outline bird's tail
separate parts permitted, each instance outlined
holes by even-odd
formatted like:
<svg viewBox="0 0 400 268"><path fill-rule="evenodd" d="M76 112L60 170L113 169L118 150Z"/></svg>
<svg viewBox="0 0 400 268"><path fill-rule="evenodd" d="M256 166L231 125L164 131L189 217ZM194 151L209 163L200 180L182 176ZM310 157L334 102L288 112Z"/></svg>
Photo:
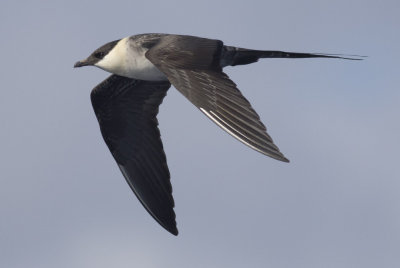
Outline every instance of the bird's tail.
<svg viewBox="0 0 400 268"><path fill-rule="evenodd" d="M261 58L330 58L350 60L361 60L366 56L352 55L333 54L313 53L306 53L286 52L282 51L262 50L254 50L248 49L229 46L224 46L221 57L221 67L229 66L242 65L253 63L257 61Z"/></svg>

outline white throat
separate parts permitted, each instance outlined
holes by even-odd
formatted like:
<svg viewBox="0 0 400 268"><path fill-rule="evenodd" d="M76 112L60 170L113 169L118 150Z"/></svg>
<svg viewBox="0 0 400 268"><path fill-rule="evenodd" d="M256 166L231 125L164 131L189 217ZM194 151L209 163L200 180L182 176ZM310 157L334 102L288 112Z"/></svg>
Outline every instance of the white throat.
<svg viewBox="0 0 400 268"><path fill-rule="evenodd" d="M120 40L108 54L101 60L94 65L111 73L135 79L153 81L158 81L167 80L167 77L145 57L147 49L140 46L128 37L127 37Z"/></svg>

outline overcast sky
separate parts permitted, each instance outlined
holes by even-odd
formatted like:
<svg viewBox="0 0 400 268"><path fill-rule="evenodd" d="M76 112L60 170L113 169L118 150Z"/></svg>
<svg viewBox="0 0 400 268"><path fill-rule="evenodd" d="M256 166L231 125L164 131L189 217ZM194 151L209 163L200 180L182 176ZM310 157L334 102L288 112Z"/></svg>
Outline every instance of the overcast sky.
<svg viewBox="0 0 400 268"><path fill-rule="evenodd" d="M271 267L275 268L364 267L400 267L400 175L399 166L400 132L399 1L340 0L336 1L175 1L21 1L1 0L0 7L1 60L0 69L0 268L159 267ZM275 142L292 163L282 163L251 150L225 133L202 114L172 87L160 108L159 121L173 186L179 234L176 238L159 226L144 209L129 188L102 139L89 97L91 89L109 75L96 68L72 69L73 64L104 43L130 35L148 32L178 33L221 39L225 44L256 49L275 49L300 52L318 52L369 55L363 62L326 59L267 59L251 65L226 68L227 72L258 112Z"/></svg>

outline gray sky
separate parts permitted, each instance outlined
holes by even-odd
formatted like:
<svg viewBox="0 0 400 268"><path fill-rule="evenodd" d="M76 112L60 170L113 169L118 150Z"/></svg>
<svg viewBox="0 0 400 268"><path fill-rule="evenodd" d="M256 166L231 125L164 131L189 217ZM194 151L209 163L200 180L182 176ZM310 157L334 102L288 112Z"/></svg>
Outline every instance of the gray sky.
<svg viewBox="0 0 400 268"><path fill-rule="evenodd" d="M400 130L399 49L400 1L220 1L83 1L19 1L3 0L0 4L1 62L0 125L0 267L14 268L147 267L306 267L398 267L400 262L400 176L398 160ZM130 35L146 32L159 32L187 34L220 39L229 45L258 49L279 49L287 51L341 53L368 55L368 59L360 62L322 59L281 60L271 59L226 70L260 115L274 141L291 161L289 165L266 157L246 147L218 128L172 87L160 109L160 127L172 177L179 233L175 238L159 226L148 214L130 190L102 139L89 99L91 89L109 75L95 68L73 69L73 64L104 43Z"/></svg>

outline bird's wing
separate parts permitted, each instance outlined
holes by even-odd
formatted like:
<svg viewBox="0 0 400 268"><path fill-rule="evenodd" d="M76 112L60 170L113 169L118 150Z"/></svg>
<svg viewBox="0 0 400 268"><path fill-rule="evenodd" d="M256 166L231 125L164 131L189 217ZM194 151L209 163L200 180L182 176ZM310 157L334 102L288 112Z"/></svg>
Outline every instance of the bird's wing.
<svg viewBox="0 0 400 268"><path fill-rule="evenodd" d="M104 139L126 180L133 191L146 209L154 218L157 222L174 235L178 235L173 207L172 187L170 181L170 176L161 139L156 116L160 105L170 86L169 81L159 82L151 82L132 79L116 75L112 75L94 88L91 93L91 101Z"/></svg>
<svg viewBox="0 0 400 268"><path fill-rule="evenodd" d="M253 149L278 160L289 162L280 151L266 131L266 128L246 98L241 94L236 85L222 70L219 64L221 51L223 44L221 41L187 36L171 36L170 35L161 38L158 44L148 50L145 56L166 75L171 83L187 98L207 116L225 131L246 145Z"/></svg>

